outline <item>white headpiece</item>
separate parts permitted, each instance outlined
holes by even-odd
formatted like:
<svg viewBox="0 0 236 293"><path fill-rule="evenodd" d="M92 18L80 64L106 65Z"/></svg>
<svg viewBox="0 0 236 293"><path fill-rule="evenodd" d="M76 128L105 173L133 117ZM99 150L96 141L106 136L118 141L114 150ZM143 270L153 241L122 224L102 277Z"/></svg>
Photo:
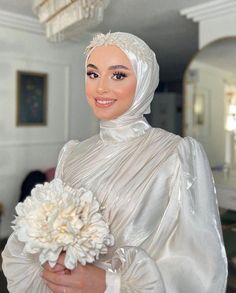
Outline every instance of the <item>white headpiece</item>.
<svg viewBox="0 0 236 293"><path fill-rule="evenodd" d="M157 88L159 81L159 66L157 62L155 54L144 41L134 35L128 33L120 32L114 32L116 33L97 34L93 39L89 45L86 50L87 54L87 59L93 49L98 46L110 45L114 45L120 48L128 57L132 65L137 77L137 81L136 92L131 107L123 114L115 120L118 120L124 122L136 117L140 117L144 114L150 113L150 104L153 98L156 87Z"/></svg>

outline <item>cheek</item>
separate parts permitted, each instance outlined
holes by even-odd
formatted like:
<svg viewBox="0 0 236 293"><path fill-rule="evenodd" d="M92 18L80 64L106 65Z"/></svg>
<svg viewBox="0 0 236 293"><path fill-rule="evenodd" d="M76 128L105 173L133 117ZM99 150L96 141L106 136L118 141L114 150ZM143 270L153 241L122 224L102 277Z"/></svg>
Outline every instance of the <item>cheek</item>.
<svg viewBox="0 0 236 293"><path fill-rule="evenodd" d="M85 91L86 97L89 99L92 95L93 97L93 94L94 90L93 85L90 80L87 80L85 86Z"/></svg>
<svg viewBox="0 0 236 293"><path fill-rule="evenodd" d="M135 82L133 83L129 83L126 85L121 86L123 87L118 87L116 90L117 96L118 94L121 98L125 98L128 99L132 101L134 97L136 88L136 84Z"/></svg>
<svg viewBox="0 0 236 293"><path fill-rule="evenodd" d="M132 96L132 98L134 98L136 90L136 80L132 85L131 84L129 88L130 96Z"/></svg>
<svg viewBox="0 0 236 293"><path fill-rule="evenodd" d="M91 107L92 107L94 106L93 101L93 95L94 97L93 91L91 85L89 85L86 81L85 88L85 93L88 105Z"/></svg>

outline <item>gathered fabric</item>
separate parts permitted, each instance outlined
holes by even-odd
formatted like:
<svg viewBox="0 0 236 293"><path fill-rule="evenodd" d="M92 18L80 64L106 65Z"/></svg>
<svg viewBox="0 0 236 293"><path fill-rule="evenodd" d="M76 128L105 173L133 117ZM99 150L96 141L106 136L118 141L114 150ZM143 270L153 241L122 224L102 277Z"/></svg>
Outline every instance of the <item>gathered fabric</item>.
<svg viewBox="0 0 236 293"><path fill-rule="evenodd" d="M190 138L183 139L160 129L153 129L142 120L133 130L127 129L123 133L123 142L113 132L110 136L111 129L102 129L102 137L96 136L84 142L70 141L64 147L60 155L56 176L74 188L84 187L94 193L104 208L103 213L115 238L115 245L108 250L108 254L100 258L96 265L116 274L120 283L120 291L114 291L118 286L109 292L129 292L208 293L225 293L227 274L227 262L222 238L213 180L207 159L201 146L194 140ZM23 292L31 292L40 293L49 292L40 276L41 267L36 257L22 254L22 246L13 233L3 253L3 268L8 280L8 287L10 292L19 292L20 288L29 288ZM107 281L109 286L109 277Z"/></svg>

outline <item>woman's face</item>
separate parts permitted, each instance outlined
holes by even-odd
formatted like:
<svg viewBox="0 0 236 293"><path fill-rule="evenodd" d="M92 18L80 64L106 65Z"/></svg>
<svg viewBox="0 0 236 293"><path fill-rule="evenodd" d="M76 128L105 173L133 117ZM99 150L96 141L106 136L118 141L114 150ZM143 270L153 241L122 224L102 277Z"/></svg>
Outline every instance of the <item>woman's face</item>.
<svg viewBox="0 0 236 293"><path fill-rule="evenodd" d="M110 120L118 117L127 111L131 106L135 92L137 80L131 63L125 53L119 47L108 45L110 46L101 46L94 48L89 57L87 63L86 93L87 99L96 116L100 120Z"/></svg>

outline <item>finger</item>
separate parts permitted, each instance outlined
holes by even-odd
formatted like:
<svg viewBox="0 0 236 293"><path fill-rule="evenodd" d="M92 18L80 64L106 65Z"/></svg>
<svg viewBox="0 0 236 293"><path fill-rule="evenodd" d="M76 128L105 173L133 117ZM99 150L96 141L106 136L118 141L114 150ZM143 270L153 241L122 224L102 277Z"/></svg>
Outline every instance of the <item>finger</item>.
<svg viewBox="0 0 236 293"><path fill-rule="evenodd" d="M57 264L53 267L51 267L48 263L44 265L43 264L43 268L48 271L53 272L60 272L65 270L66 269L65 266L61 265L62 264Z"/></svg>
<svg viewBox="0 0 236 293"><path fill-rule="evenodd" d="M46 282L47 287L54 293L72 293L71 289L70 287L60 286L54 284L49 282Z"/></svg>
<svg viewBox="0 0 236 293"><path fill-rule="evenodd" d="M71 286L71 275L65 274L60 274L51 272L44 270L42 273L42 278L48 282L52 283L59 286Z"/></svg>
<svg viewBox="0 0 236 293"><path fill-rule="evenodd" d="M57 264L65 266L64 264L65 260L65 253L64 252L60 254L58 259L57 260Z"/></svg>
<svg viewBox="0 0 236 293"><path fill-rule="evenodd" d="M71 275L71 271L67 269L63 269L65 270L54 272L61 275Z"/></svg>

